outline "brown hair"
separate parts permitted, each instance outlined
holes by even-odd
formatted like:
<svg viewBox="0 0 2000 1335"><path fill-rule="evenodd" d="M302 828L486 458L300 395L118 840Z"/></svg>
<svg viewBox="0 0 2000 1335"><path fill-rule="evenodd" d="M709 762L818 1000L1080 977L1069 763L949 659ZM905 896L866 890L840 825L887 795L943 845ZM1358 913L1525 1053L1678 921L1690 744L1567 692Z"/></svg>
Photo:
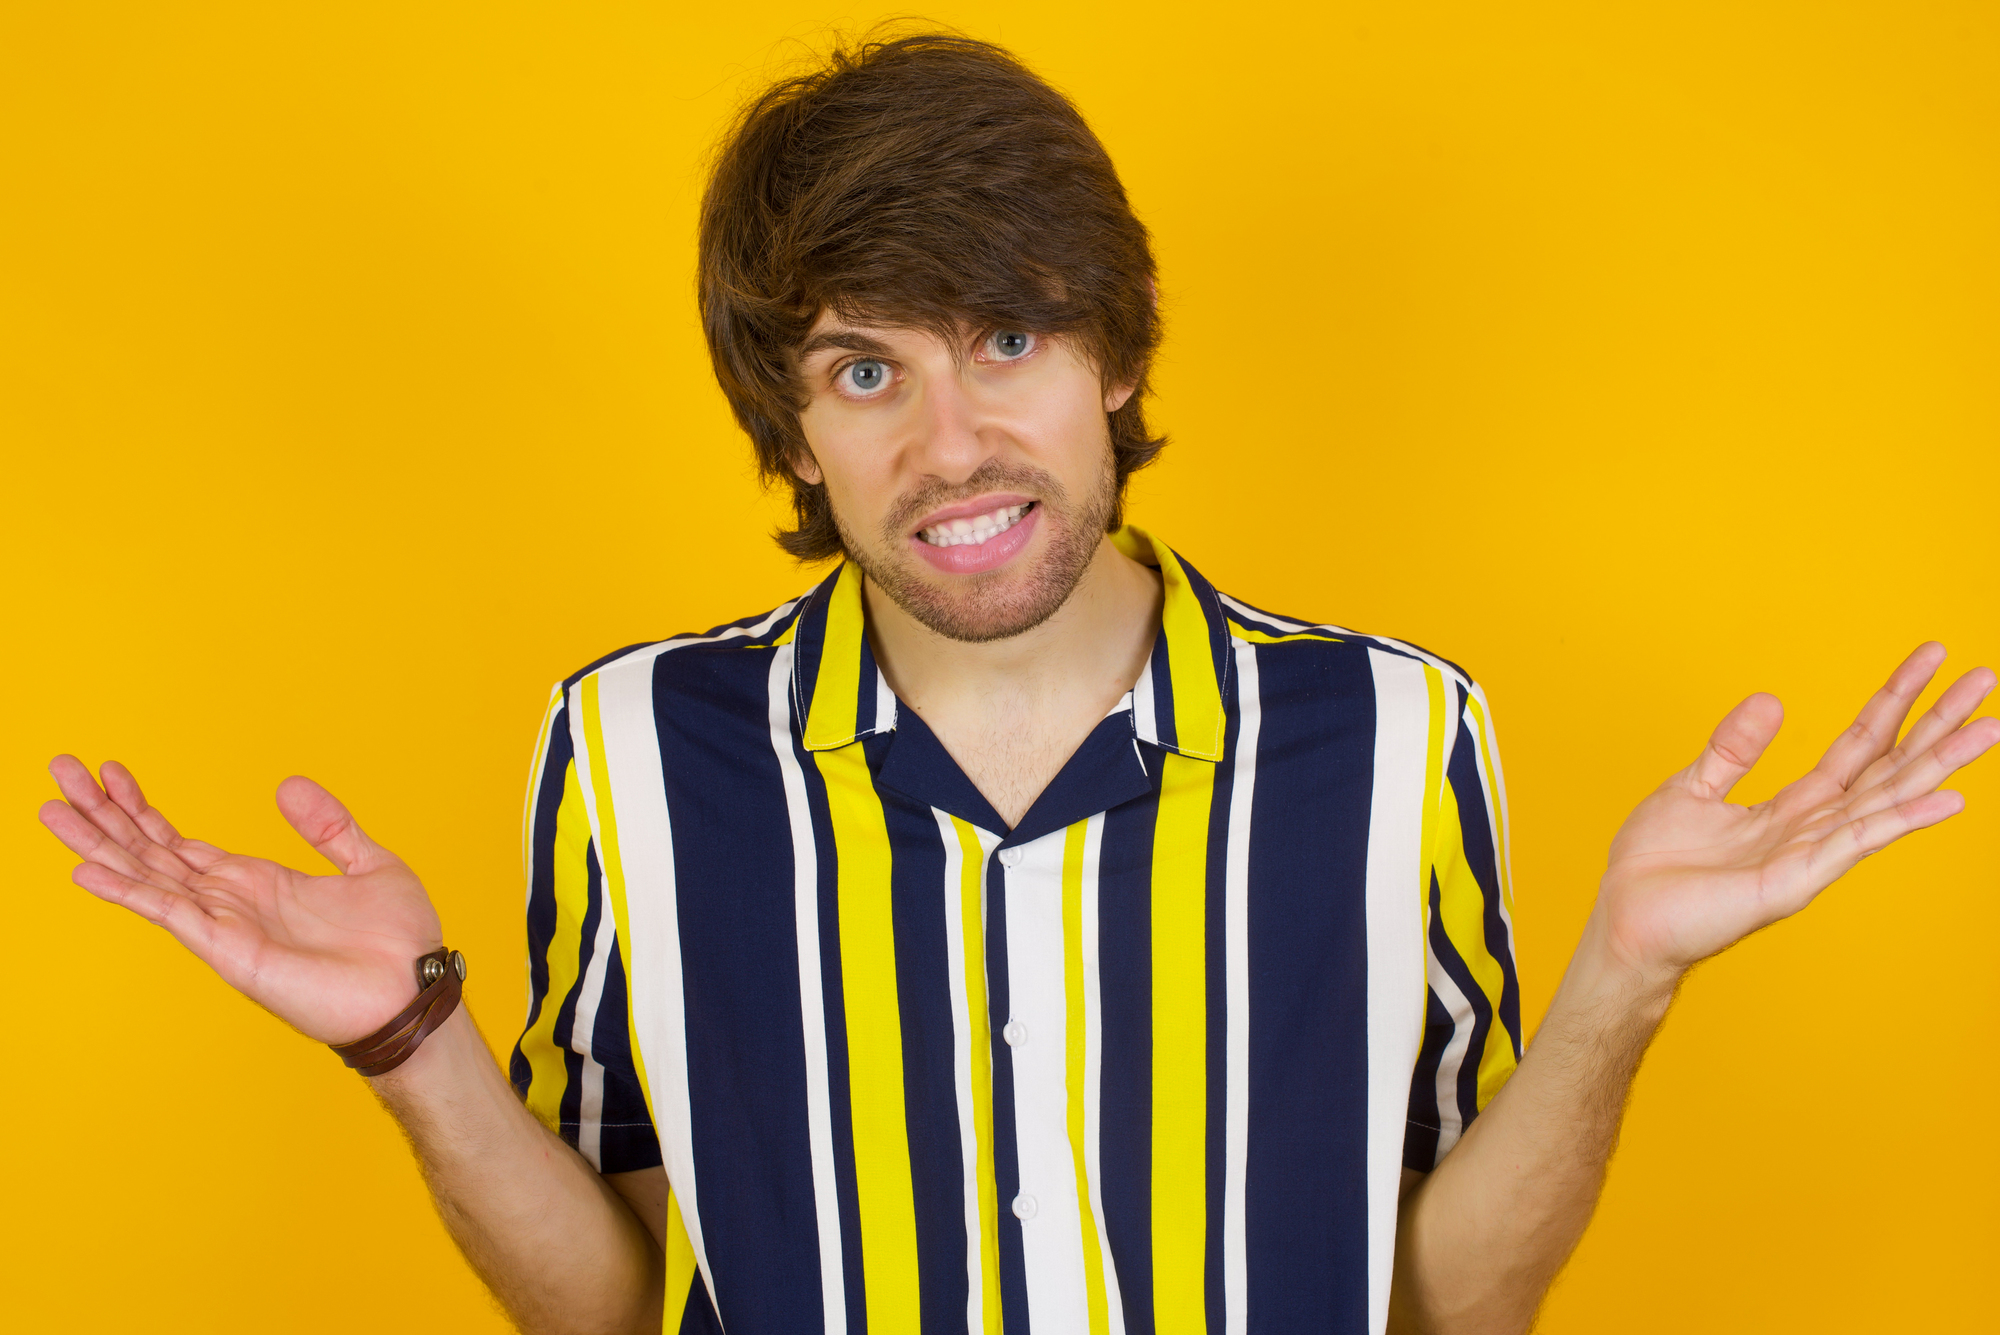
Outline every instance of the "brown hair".
<svg viewBox="0 0 2000 1335"><path fill-rule="evenodd" d="M965 326L1069 336L1092 359L1105 385L1136 385L1109 423L1117 490L1166 443L1147 433L1142 409L1148 365L1160 338L1151 247L1102 146L1067 99L998 47L957 35L921 34L836 49L820 68L780 81L750 103L723 142L702 204L699 245L699 305L716 375L737 419L754 444L761 476L790 486L798 525L774 535L785 550L804 562L838 555L843 549L824 487L801 480L793 465L807 452L799 417L805 401L794 355L823 309L850 319L925 329L954 340Z"/></svg>

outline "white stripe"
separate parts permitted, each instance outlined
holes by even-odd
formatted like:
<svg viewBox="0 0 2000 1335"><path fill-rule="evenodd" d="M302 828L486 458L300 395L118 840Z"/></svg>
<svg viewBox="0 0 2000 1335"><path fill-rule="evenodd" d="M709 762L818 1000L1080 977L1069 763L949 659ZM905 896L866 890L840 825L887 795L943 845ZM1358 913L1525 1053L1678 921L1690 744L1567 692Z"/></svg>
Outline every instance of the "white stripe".
<svg viewBox="0 0 2000 1335"><path fill-rule="evenodd" d="M592 1048L616 932L615 916L608 895L599 898L599 917L574 1012L570 1047L583 1058L579 1096L578 1150L592 1165L601 1169L601 1135L605 1073Z"/></svg>
<svg viewBox="0 0 2000 1335"><path fill-rule="evenodd" d="M1017 1156L1022 1194L1035 1198L1036 1214L1020 1223L1030 1328L1037 1331L1089 1331L1087 1285L1080 1244L1082 1223L1067 1123L1067 1055L1064 924L1062 879L1066 830L1059 829L1018 848L1024 856L1014 868L1004 870L1009 1019L1026 1026L1026 1041L1011 1050Z"/></svg>
<svg viewBox="0 0 2000 1335"><path fill-rule="evenodd" d="M1435 1092L1439 1113L1439 1134L1435 1160L1441 1160L1463 1132L1464 1125L1459 1103L1457 1083L1469 1047L1474 1025L1473 1009L1469 1000L1436 958L1426 938L1426 963L1430 987L1453 1020L1453 1033L1441 1055L1435 1078Z"/></svg>
<svg viewBox="0 0 2000 1335"><path fill-rule="evenodd" d="M805 1065L808 1130L820 1264L824 1329L831 1335L844 1335L847 1309L835 1173L820 944L817 852L805 784L793 747L789 685L795 648L790 642L777 648L768 675L768 716L770 740L779 764L789 819L794 867L795 924Z"/></svg>
<svg viewBox="0 0 2000 1335"><path fill-rule="evenodd" d="M1081 873L1080 948L1084 968L1085 1052L1085 1167L1089 1190L1089 1205L1095 1220L1107 1301L1108 1335L1124 1335L1122 1300L1102 1198L1101 1117L1102 1034L1099 881L1104 815L1098 812L1086 824Z"/></svg>
<svg viewBox="0 0 2000 1335"><path fill-rule="evenodd" d="M954 1038L954 1084L961 1151L968 1281L967 1331L984 1331L984 1250L985 1224L980 1213L981 1189L973 1083L974 1043L985 1042L990 1025L974 1023L966 982L969 964L965 957L965 927L962 898L963 855L956 826L948 813L932 808L945 856L943 884L948 979Z"/></svg>
<svg viewBox="0 0 2000 1335"><path fill-rule="evenodd" d="M1158 746L1159 740L1151 661L1149 657L1130 693L1133 704L1135 732L1140 739Z"/></svg>
<svg viewBox="0 0 2000 1335"><path fill-rule="evenodd" d="M875 734L894 730L897 721L898 701L886 678L878 667L877 676L875 710L873 728Z"/></svg>
<svg viewBox="0 0 2000 1335"><path fill-rule="evenodd" d="M1284 633L1324 632L1356 639L1364 639L1414 657L1438 670L1468 689L1473 683L1449 663L1413 645L1387 637L1360 632L1331 623L1309 625L1277 617L1254 609L1224 594L1220 594L1222 601L1242 615L1279 629Z"/></svg>
<svg viewBox="0 0 2000 1335"><path fill-rule="evenodd" d="M1249 1072L1250 988L1248 937L1248 860L1261 710L1256 646L1239 638L1233 642L1238 669L1238 737L1233 759L1225 869L1226 1082L1223 1229L1223 1280L1226 1335L1242 1335L1247 1329L1247 1263L1246 1198Z"/></svg>
<svg viewBox="0 0 2000 1335"><path fill-rule="evenodd" d="M1501 915L1507 926L1510 952L1514 941L1510 901L1513 891L1511 860L1511 836L1504 777L1490 706L1482 689L1475 685L1470 693L1480 706L1481 729L1475 735L1475 758L1487 762L1478 766L1482 788L1488 802L1488 817L1496 847L1496 864L1501 883ZM1491 766L1494 791L1487 789L1487 763Z"/></svg>
<svg viewBox="0 0 2000 1335"><path fill-rule="evenodd" d="M1421 1043L1426 998L1422 837L1429 741L1429 690L1421 661L1371 648L1369 658L1375 686L1376 721L1371 808L1366 866L1369 1091L1367 1170L1370 1331L1383 1332L1387 1321L1409 1084Z"/></svg>
<svg viewBox="0 0 2000 1335"><path fill-rule="evenodd" d="M607 755L593 758L586 739L578 682L568 699L574 757L593 837L602 851L604 842L594 766L603 764L602 782L614 795L631 942L627 942L628 1004L649 1083L649 1100L670 1183L682 1209L684 1226L711 1296L716 1294L704 1247L692 1149L684 1000L671 833L652 697L652 663L661 654L679 648L761 636L798 606L793 599L752 625L731 627L713 636L680 638L639 647L593 670L599 684L599 715ZM608 932L617 928L607 886L592 966L608 968ZM580 1098L592 1098L591 1061L586 1061ZM602 1068L594 1079L601 1128ZM590 1019L602 999L600 972ZM589 1040L580 1003L576 1027Z"/></svg>

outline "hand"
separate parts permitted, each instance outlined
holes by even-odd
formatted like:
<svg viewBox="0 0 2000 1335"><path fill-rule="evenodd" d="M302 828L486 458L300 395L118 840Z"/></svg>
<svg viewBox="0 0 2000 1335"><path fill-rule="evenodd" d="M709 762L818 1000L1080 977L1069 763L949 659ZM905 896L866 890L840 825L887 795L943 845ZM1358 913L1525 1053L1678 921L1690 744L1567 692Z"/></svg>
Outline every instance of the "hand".
<svg viewBox="0 0 2000 1335"><path fill-rule="evenodd" d="M417 996L414 960L443 944L438 918L415 874L395 855L373 843L334 797L309 779L292 776L277 789L278 807L295 829L341 871L336 875L309 875L263 859L236 855L181 835L147 801L130 772L114 761L103 766L101 789L78 759L65 754L50 764L66 802L50 800L39 817L83 861L71 875L80 886L163 927L232 986L311 1038L330 1044L350 1043L378 1029Z"/></svg>
<svg viewBox="0 0 2000 1335"><path fill-rule="evenodd" d="M1950 775L2000 741L2000 718L1965 722L1995 685L1995 673L1983 667L1967 673L1897 742L1903 720L1946 656L1934 641L1916 649L1812 770L1763 803L1749 807L1726 802L1727 794L1756 762L1781 727L1783 707L1769 694L1751 695L1724 718L1701 756L1641 803L1613 840L1595 914L1602 944L1619 963L1648 979L1669 984L1688 968L1757 930L1800 910L1861 859L1913 831L1939 823L1963 809L1963 796L1940 788Z"/></svg>

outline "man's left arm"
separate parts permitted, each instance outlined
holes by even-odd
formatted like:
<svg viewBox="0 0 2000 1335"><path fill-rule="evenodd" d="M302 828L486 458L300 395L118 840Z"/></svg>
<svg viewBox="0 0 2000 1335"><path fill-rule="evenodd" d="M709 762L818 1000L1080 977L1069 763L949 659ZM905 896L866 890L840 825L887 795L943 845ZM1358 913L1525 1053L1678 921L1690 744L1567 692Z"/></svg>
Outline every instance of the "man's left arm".
<svg viewBox="0 0 2000 1335"><path fill-rule="evenodd" d="M1760 928L1798 911L1863 857L1962 810L1963 798L1940 787L1952 773L2000 741L2000 719L1966 722L1996 682L1984 667L1965 675L1897 742L1904 718L1945 657L1941 646L1927 643L1902 664L1813 770L1756 807L1730 804L1726 796L1774 739L1783 711L1773 696L1754 695L1730 712L1696 761L1646 799L1618 832L1591 917L1546 1017L1517 1070L1428 1176L1407 1172L1397 1240L1389 1329L1411 1335L1512 1335L1527 1329L1547 1287L1578 1241L1595 1207L1634 1073L1686 970Z"/></svg>

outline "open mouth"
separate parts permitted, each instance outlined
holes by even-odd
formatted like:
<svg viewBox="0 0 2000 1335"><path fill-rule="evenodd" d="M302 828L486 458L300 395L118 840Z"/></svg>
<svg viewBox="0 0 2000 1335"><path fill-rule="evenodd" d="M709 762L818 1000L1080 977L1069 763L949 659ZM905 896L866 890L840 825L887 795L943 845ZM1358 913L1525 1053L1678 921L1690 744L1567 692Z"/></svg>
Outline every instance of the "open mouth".
<svg viewBox="0 0 2000 1335"><path fill-rule="evenodd" d="M996 508L985 514L949 520L921 530L917 536L924 542L934 547L979 546L1006 532L1024 519L1036 506L1036 501Z"/></svg>

